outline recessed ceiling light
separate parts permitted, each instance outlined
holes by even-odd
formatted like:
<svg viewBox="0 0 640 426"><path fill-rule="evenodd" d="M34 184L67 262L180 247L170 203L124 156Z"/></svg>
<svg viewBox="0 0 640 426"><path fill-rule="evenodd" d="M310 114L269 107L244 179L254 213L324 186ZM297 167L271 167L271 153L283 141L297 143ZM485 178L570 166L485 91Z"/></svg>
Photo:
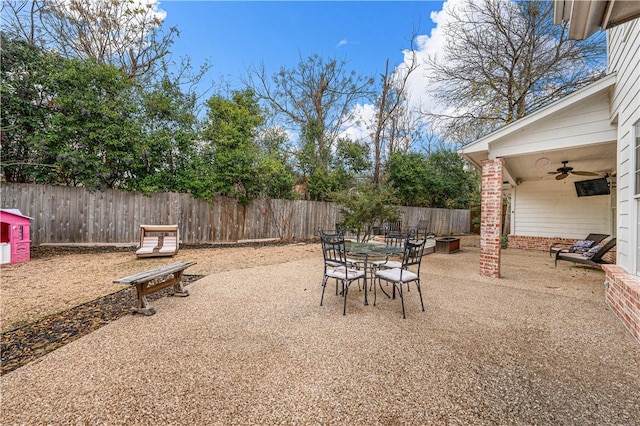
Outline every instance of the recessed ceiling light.
<svg viewBox="0 0 640 426"><path fill-rule="evenodd" d="M535 162L535 166L536 168L541 170L545 169L551 164L551 160L549 158L545 157L539 157Z"/></svg>

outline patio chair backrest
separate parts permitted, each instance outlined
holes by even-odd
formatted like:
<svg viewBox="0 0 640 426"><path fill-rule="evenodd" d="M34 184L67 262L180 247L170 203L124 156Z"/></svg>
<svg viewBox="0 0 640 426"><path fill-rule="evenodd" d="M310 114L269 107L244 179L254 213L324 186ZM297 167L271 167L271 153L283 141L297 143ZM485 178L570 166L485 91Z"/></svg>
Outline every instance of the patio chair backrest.
<svg viewBox="0 0 640 426"><path fill-rule="evenodd" d="M429 231L428 227L430 222L426 220L419 220L417 225L415 229L415 234L417 238L422 237L420 236L436 235Z"/></svg>
<svg viewBox="0 0 640 426"><path fill-rule="evenodd" d="M398 221L394 222L386 222L384 225L384 229L385 235L392 234L400 234L402 231L402 223L401 221Z"/></svg>
<svg viewBox="0 0 640 426"><path fill-rule="evenodd" d="M611 238L608 242L601 247L591 258L591 260L595 262L599 261L602 257L616 245L616 238Z"/></svg>
<svg viewBox="0 0 640 426"><path fill-rule="evenodd" d="M335 267L342 266L346 269L348 265L346 257L345 242L343 235L331 235L323 234L325 235L320 235L325 265L330 264Z"/></svg>
<svg viewBox="0 0 640 426"><path fill-rule="evenodd" d="M414 272L419 273L420 268L426 242L426 238L418 240L411 240L407 239L405 242L405 248L402 265L402 269L408 269L410 265L416 267Z"/></svg>
<svg viewBox="0 0 640 426"><path fill-rule="evenodd" d="M606 234L591 233L584 239L588 241L593 241L593 245L596 245L605 239L609 237L609 236L610 235Z"/></svg>
<svg viewBox="0 0 640 426"><path fill-rule="evenodd" d="M343 230L341 228L337 227L335 228L337 229L327 229L317 228L314 234L322 238L324 236L328 237L332 237L343 236L344 234Z"/></svg>
<svg viewBox="0 0 640 426"><path fill-rule="evenodd" d="M409 237L408 235L402 235L398 233L392 233L394 234L389 234L385 236L385 243L387 247L403 248L405 245L405 243Z"/></svg>

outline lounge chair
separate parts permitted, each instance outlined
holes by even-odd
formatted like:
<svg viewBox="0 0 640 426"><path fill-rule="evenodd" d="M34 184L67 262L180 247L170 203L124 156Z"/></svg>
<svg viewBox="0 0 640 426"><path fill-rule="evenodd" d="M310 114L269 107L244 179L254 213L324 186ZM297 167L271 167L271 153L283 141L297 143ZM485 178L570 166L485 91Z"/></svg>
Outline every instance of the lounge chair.
<svg viewBox="0 0 640 426"><path fill-rule="evenodd" d="M556 252L555 265L556 267L559 260L569 261L575 264L582 264L593 267L600 267L600 265L609 263L603 259L603 256L613 248L616 244L616 238L612 238L603 245L597 245L587 252L583 253L571 252L567 250Z"/></svg>
<svg viewBox="0 0 640 426"><path fill-rule="evenodd" d="M138 258L144 257L173 256L177 254L179 246L179 233L177 225L140 225L140 242L139 249L135 252Z"/></svg>
<svg viewBox="0 0 640 426"><path fill-rule="evenodd" d="M549 252L550 257L560 251L575 251L581 247L578 246L582 245L584 247L583 242L590 241L594 242L589 246L585 248L588 249L596 245L610 236L607 234L590 233L584 240L580 240L575 243L571 244L555 242L550 245Z"/></svg>

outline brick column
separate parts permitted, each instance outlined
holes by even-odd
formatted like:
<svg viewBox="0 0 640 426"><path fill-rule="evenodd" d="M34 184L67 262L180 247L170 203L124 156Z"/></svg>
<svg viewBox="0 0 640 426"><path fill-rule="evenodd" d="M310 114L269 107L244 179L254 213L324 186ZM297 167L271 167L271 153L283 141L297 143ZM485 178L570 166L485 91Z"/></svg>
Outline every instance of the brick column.
<svg viewBox="0 0 640 426"><path fill-rule="evenodd" d="M640 342L640 278L628 273L621 267L614 265L601 265L606 274L605 287L605 299L607 304L621 321L630 333Z"/></svg>
<svg viewBox="0 0 640 426"><path fill-rule="evenodd" d="M481 213L480 238L480 274L484 276L496 278L500 278L500 258L501 252L500 241L502 225L502 173L504 160L501 158L491 160L487 160L482 163Z"/></svg>

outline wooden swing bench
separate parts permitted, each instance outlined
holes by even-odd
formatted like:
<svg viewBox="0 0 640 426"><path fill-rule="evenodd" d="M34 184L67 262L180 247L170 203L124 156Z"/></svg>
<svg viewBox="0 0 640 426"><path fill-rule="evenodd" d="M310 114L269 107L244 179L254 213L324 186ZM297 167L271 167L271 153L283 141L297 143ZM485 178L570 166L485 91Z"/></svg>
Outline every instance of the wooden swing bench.
<svg viewBox="0 0 640 426"><path fill-rule="evenodd" d="M197 263L195 262L177 262L151 270L112 281L116 283L135 285L137 292L137 298L135 306L131 308L131 313L141 313L145 315L152 315L156 312L154 308L149 305L146 296L173 285L174 289L173 296L185 297L189 295L188 291L184 289L181 281L182 275L185 269Z"/></svg>
<svg viewBox="0 0 640 426"><path fill-rule="evenodd" d="M136 252L137 258L146 257L171 256L177 255L178 250L179 238L178 225L140 225L140 247Z"/></svg>

